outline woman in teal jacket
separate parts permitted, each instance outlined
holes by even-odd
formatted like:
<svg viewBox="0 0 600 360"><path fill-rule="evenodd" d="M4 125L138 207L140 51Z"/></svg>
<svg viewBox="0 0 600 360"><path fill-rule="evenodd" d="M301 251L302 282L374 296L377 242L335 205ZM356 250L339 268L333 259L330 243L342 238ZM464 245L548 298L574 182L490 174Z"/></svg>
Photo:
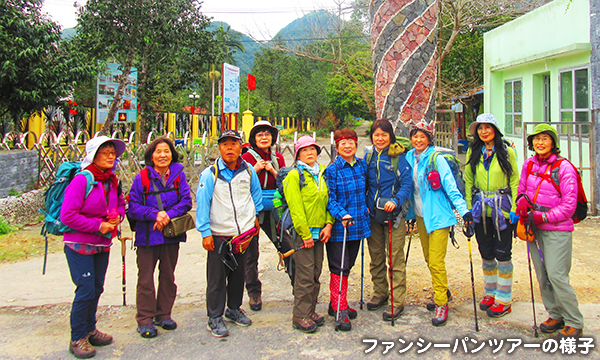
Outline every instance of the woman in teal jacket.
<svg viewBox="0 0 600 360"><path fill-rule="evenodd" d="M448 289L445 259L450 228L457 223L452 207L456 209L468 225L472 220L472 215L468 210L464 199L458 189L450 168L447 162L443 156L437 156L435 169L430 169L429 164L434 153L433 139L435 134L434 124L420 122L411 126L410 131L410 139L414 148L408 152L406 159L411 167L413 182L413 188L411 193L412 207L416 220L424 256L432 277L432 283L434 292L435 314L431 322L435 326L441 326L446 324L448 313Z"/></svg>

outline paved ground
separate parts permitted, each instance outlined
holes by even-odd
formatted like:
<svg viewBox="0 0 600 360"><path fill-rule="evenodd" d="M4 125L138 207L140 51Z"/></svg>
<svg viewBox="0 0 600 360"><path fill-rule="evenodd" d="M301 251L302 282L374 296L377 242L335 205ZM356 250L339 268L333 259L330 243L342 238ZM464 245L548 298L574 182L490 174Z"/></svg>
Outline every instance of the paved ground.
<svg viewBox="0 0 600 360"><path fill-rule="evenodd" d="M122 306L121 275L121 256L118 245L112 250L105 291L101 299L98 320L98 328L115 336L115 344L99 349L96 358L103 359L237 359L280 359L303 358L332 359L379 358L386 349L383 340L395 344L387 355L399 356L402 349L411 346L402 356L409 359L489 358L500 359L534 359L545 353L540 349L524 348L523 344L549 344L547 335L534 339L525 247L521 241L514 245L515 277L515 300L512 313L501 319L490 319L481 311L477 311L480 331L475 331L466 239L460 235L461 249L448 249L448 273L455 298L451 305L448 325L440 328L431 327L431 314L423 306L431 293L430 277L421 255L418 239L413 239L408 267L408 293L405 313L393 327L381 321L382 311L360 311L350 333L334 332L333 318L328 317L324 327L314 334L305 335L291 328L292 293L287 274L276 269L277 259L275 249L263 234L261 242L260 274L263 284L263 311L257 312L249 311L246 298L243 307L255 323L249 328L230 326L230 338L216 339L206 330L205 275L206 252L202 249L200 234L191 230L186 244L182 245L175 277L179 288L173 316L180 326L176 331L160 331L156 339L143 339L135 332L135 290L136 274L135 253L129 249L126 257L127 277L127 306ZM46 275L41 276L42 258L37 258L14 264L0 264L0 358L15 359L41 358L45 359L72 358L67 349L69 334L69 312L74 290L63 253L49 254ZM600 253L598 249L599 219L592 219L579 225L575 234L572 280L578 294L586 323L586 335L595 339L600 332L600 296L597 284L600 274L597 263ZM357 310L360 297L360 257L350 277L349 301ZM325 315L329 296L328 268L325 264L321 278L322 285L317 311ZM477 299L482 291L480 259L474 246L474 256ZM371 294L372 286L368 272L368 251L365 255L365 298ZM546 319L540 296L536 291L536 311L538 323ZM573 358L599 359L600 351L594 350L588 356L578 355ZM512 354L507 353L517 341L521 341ZM377 346L370 353L364 354L373 344L377 340ZM559 348L553 358L562 358ZM418 355L431 342L430 348ZM447 344L450 348L433 346ZM483 343L482 349L471 355Z"/></svg>

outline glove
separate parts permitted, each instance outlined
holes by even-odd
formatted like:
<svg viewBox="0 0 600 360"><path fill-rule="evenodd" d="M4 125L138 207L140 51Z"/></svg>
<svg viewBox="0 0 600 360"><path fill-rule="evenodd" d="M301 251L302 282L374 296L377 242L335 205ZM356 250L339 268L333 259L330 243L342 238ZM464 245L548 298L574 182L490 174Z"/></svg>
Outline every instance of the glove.
<svg viewBox="0 0 600 360"><path fill-rule="evenodd" d="M534 212L533 213L533 220L535 225L539 225L544 223L545 222L544 220L541 212L536 211Z"/></svg>
<svg viewBox="0 0 600 360"><path fill-rule="evenodd" d="M527 200L523 197L518 201L516 212L516 216L517 215L524 218L526 217L529 210L531 208Z"/></svg>
<svg viewBox="0 0 600 360"><path fill-rule="evenodd" d="M473 217L471 212L469 210L463 217L464 222L468 224L469 224L473 222Z"/></svg>
<svg viewBox="0 0 600 360"><path fill-rule="evenodd" d="M515 224L517 223L519 219L519 215L518 215L514 212L510 212L509 216L510 222L511 224Z"/></svg>

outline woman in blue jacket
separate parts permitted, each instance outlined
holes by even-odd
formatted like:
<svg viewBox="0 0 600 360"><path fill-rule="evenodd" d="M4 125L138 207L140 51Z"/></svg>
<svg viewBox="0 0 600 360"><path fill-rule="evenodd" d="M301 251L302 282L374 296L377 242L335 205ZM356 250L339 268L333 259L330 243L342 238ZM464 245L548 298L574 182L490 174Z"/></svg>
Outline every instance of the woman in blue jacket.
<svg viewBox="0 0 600 360"><path fill-rule="evenodd" d="M367 303L367 310L375 310L386 304L389 298L388 269L386 262L390 257L390 237L392 237L391 250L393 281L393 318L397 319L403 312L406 293L406 268L404 250L406 228L404 219L406 212L401 209L411 192L412 184L410 168L405 158L404 147L397 143L392 124L387 120L381 119L376 121L371 125L370 135L373 146L372 150L366 152L365 160L367 164L367 204L371 218L371 235L368 239L368 247L371 260L370 265L370 270L374 288L373 298ZM391 308L383 313L383 321L392 321ZM387 221L391 218L393 227L390 235Z"/></svg>
<svg viewBox="0 0 600 360"><path fill-rule="evenodd" d="M467 208L466 203L458 189L450 168L447 162L443 156L437 156L435 169L429 166L432 156L435 152L433 140L435 134L434 123L420 122L411 126L410 131L410 139L414 148L408 152L406 159L412 168L413 186L411 198L424 256L432 277L432 284L434 292L435 314L431 322L435 326L441 326L446 324L448 313L448 286L445 259L450 228L458 223L452 210L453 206L468 224L472 223L473 217Z"/></svg>
<svg viewBox="0 0 600 360"><path fill-rule="evenodd" d="M136 297L138 331L143 338L152 338L158 335L154 324L166 330L174 330L177 326L176 322L170 317L178 288L174 281L174 273L178 258L179 244L186 241L186 234L175 237L163 237L162 228L168 224L171 218L182 216L192 208L192 200L183 165L178 162L178 155L171 140L167 138L158 138L150 144L145 153L146 168L136 176L129 194L129 214L137 220L135 242L137 256L138 274ZM159 290L155 293L154 272L157 262L159 262Z"/></svg>

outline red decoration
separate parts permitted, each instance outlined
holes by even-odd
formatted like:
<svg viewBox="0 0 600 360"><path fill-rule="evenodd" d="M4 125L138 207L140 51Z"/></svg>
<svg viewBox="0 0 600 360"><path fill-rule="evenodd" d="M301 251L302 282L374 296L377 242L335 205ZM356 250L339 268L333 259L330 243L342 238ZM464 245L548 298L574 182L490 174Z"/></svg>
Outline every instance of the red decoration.
<svg viewBox="0 0 600 360"><path fill-rule="evenodd" d="M256 80L254 75L248 74L248 88L249 90L253 90L256 89Z"/></svg>

